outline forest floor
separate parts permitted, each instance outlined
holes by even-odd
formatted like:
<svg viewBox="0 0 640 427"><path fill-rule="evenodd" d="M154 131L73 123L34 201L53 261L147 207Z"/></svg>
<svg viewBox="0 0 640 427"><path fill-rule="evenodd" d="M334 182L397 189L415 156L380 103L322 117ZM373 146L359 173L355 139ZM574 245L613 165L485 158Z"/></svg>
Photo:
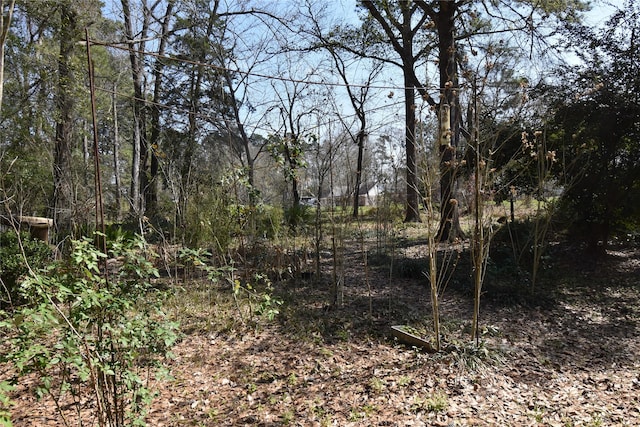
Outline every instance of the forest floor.
<svg viewBox="0 0 640 427"><path fill-rule="evenodd" d="M425 248L417 242L398 251L398 264L393 274L372 256L365 267L362 254L355 250L344 258L344 304L336 308L328 304L331 263L327 265L324 277L275 283L275 291L284 302L275 320L250 329L226 319L210 299L208 307L194 306L182 328L184 334L166 365L168 376L151 384L158 393L146 420L149 426L604 426L640 426L640 248L631 244L613 247L599 260L586 259L569 247L556 247L540 278L540 286L532 298L525 273L491 264L481 308L482 335L479 348L471 340L469 330L473 301L468 266L461 260L440 303L445 350L435 354L402 344L392 337L390 326L399 324L430 325L431 305L425 271ZM25 383L13 393L15 427L62 425L50 403L34 399ZM522 289L514 291L513 284L522 275ZM509 288L500 287L503 281L511 283ZM184 320L186 311L176 306Z"/></svg>

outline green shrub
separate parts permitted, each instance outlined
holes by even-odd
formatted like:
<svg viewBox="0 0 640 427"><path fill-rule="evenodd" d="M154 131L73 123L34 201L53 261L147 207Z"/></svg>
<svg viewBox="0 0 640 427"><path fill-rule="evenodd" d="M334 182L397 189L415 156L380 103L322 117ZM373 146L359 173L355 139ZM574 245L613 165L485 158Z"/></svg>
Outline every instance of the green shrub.
<svg viewBox="0 0 640 427"><path fill-rule="evenodd" d="M35 271L44 267L52 261L52 251L48 244L40 240L31 238L27 232L21 232L19 236L15 231L9 230L0 234L0 307L5 304L10 305L18 304L21 302L19 297L18 286L19 280L29 272L29 268Z"/></svg>
<svg viewBox="0 0 640 427"><path fill-rule="evenodd" d="M140 232L140 229L138 224L131 222L127 222L123 223L117 223L106 225L105 229L105 233L107 241L115 241L132 240L135 238L136 234Z"/></svg>
<svg viewBox="0 0 640 427"><path fill-rule="evenodd" d="M313 219L313 215L314 211L310 206L300 204L296 206L292 206L285 210L285 214L284 214L286 222L287 222L292 230L296 230L302 228L311 223Z"/></svg>
<svg viewBox="0 0 640 427"><path fill-rule="evenodd" d="M10 317L0 318L0 333L6 337L2 357L13 363L19 375L37 373L36 393L41 397L50 397L62 413L66 407L82 416L98 419L100 425L116 426L133 425L144 425L144 416L154 394L147 388L148 377L177 338L176 325L168 320L160 308L165 295L153 286L151 279L159 275L149 258L150 250L140 237L109 242L109 255L97 250L89 237L73 242L73 248L67 259L27 278L20 286L24 298L28 303L16 310ZM87 415L85 401L88 392L93 395L92 415ZM108 256L112 261L108 276L104 273L101 263ZM64 400L68 405L57 405Z"/></svg>
<svg viewBox="0 0 640 427"><path fill-rule="evenodd" d="M0 384L0 427L12 427L11 414L10 409L12 402L7 394L14 388L7 382L3 380Z"/></svg>
<svg viewBox="0 0 640 427"><path fill-rule="evenodd" d="M256 236L271 239L278 237L281 231L284 220L284 215L282 209L280 208L261 204L257 206L255 212Z"/></svg>
<svg viewBox="0 0 640 427"><path fill-rule="evenodd" d="M233 204L231 198L222 187L215 186L205 193L197 194L189 205L185 219L184 238L186 246L193 247L212 247L216 252L225 253L232 243L234 236L240 235L242 228L242 206Z"/></svg>

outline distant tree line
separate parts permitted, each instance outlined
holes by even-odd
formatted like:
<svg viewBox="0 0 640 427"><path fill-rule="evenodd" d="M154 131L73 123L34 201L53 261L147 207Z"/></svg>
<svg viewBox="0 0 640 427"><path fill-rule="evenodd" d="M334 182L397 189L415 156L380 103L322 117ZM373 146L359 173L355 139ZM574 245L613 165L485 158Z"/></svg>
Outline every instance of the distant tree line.
<svg viewBox="0 0 640 427"><path fill-rule="evenodd" d="M586 3L574 1L357 1L338 17L332 1L287 2L176 0L113 0L3 1L1 36L3 77L0 123L0 198L3 216L24 214L54 217L56 241L78 236L96 227L91 99L88 82L87 45L91 51L96 84L97 140L107 221L161 229L194 244L215 238L225 219L232 218L242 230L265 234L258 226L278 208L285 213L278 221L297 222L303 198L322 199L341 186L350 197L350 213L357 218L361 186L375 182L402 199L405 221L420 221L423 201L428 193L439 206L439 240L448 242L465 236L457 222L465 203L461 195L479 167L492 172L488 192L497 199L514 196L553 199L568 234L600 249L614 232L636 232L640 202L640 111L640 56L635 38L639 32L638 1L626 0L600 28L591 28L583 22ZM438 163L436 177L426 179L428 161Z"/></svg>

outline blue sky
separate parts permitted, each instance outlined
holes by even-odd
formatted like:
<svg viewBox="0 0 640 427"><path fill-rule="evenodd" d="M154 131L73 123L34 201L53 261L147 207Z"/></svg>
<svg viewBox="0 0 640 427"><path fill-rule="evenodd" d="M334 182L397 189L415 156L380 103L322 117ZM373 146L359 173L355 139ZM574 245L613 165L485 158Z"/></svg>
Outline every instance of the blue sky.
<svg viewBox="0 0 640 427"><path fill-rule="evenodd" d="M383 112L385 120L380 120L390 124L398 121L399 115L402 115L401 96L401 87L402 77L398 70L392 66L388 66L383 79L376 84L383 86L390 86L386 89L381 89L375 98L377 101L370 106L376 108L386 105L390 107ZM624 0L615 0L605 1L600 0L592 2L594 8L587 16L587 22L595 26L601 25L610 14L614 6L622 6ZM357 16L355 12L356 6L356 0L327 0L333 6L332 10L337 19L345 18L356 20ZM121 13L121 5L120 0L105 0L104 12L106 16L118 20L122 20ZM346 115L352 114L348 100L345 96L340 103L346 111ZM131 0L132 7L136 8L140 0ZM282 4L291 4L290 2L297 0L287 0ZM271 1L265 0L265 4L274 5ZM391 92L395 92L395 96L388 96ZM353 82L357 83L358 79L354 77ZM435 74L431 79L435 82ZM330 78L335 80L335 76ZM337 87L336 91L341 91Z"/></svg>

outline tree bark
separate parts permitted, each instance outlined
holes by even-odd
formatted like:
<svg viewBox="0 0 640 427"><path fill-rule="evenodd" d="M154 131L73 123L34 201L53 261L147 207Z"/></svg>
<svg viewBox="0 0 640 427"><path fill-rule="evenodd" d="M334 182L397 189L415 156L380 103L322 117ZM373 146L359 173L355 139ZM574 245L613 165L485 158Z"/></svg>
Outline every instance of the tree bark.
<svg viewBox="0 0 640 427"><path fill-rule="evenodd" d="M73 78L71 67L71 61L75 44L75 34L77 30L77 15L69 4L62 2L60 8L61 27L60 32L60 47L58 59L58 78L56 98L56 108L57 112L55 138L54 157L54 187L52 201L52 216L54 220L56 235L58 242L67 235L73 234L75 227L74 213L75 209L75 201L73 187L73 179L71 169L72 164L71 149L72 145L74 100L70 86Z"/></svg>
<svg viewBox="0 0 640 427"><path fill-rule="evenodd" d="M413 50L414 36L426 19L424 15L414 27L413 23L414 5L412 1L404 0L399 2L402 16L402 23L393 17L388 4L380 5L371 1L362 1L361 4L370 12L372 16L382 27L385 33L389 38L394 49L399 55L401 59L404 78L405 112L405 120L406 184L406 211L405 222L420 222L419 205L419 192L417 178L417 170L415 132L416 119L415 112L415 94L417 81L414 70L416 60ZM399 36L394 33L394 28L399 32ZM386 13L387 19L383 16L382 11Z"/></svg>
<svg viewBox="0 0 640 427"><path fill-rule="evenodd" d="M360 201L359 199L362 176L363 162L364 142L365 136L365 123L361 123L361 128L356 138L358 148L358 152L356 168L356 172L354 190L353 213L353 218L358 218L359 212Z"/></svg>
<svg viewBox="0 0 640 427"><path fill-rule="evenodd" d="M134 92L133 111L133 130L131 176L130 200L129 200L133 215L139 219L143 217L145 210L144 201L141 195L141 188L145 187L147 182L143 163L146 159L146 126L144 93L143 89L144 79L144 71L142 67L142 60L136 50L144 51L144 42L136 43L134 35L130 4L129 0L121 0L124 18L126 43L129 51ZM149 17L145 14L142 34L139 37L144 40Z"/></svg>
<svg viewBox="0 0 640 427"><path fill-rule="evenodd" d="M236 97L237 91L233 81L233 77L228 70L223 74L229 91L229 101L233 116L234 123L237 128L241 141L244 155L246 159L246 170L249 187L249 192L248 197L250 206L254 206L258 203L257 196L255 189L255 159L253 153L251 153L251 141L240 115L240 104ZM240 161L242 164L242 153L239 153ZM219 62L223 65L223 58L221 57Z"/></svg>
<svg viewBox="0 0 640 427"><path fill-rule="evenodd" d="M4 15L5 4L4 0L0 0L0 12L2 16L0 20L0 112L2 107L4 80L5 52L5 46L6 38L9 32L12 18L13 11L15 6L15 0L11 0L8 5L7 16Z"/></svg>
<svg viewBox="0 0 640 427"><path fill-rule="evenodd" d="M148 153L150 158L149 173L149 179L146 186L143 189L147 215L151 218L156 218L158 214L158 178L160 167L158 156L161 129L160 124L160 110L159 106L164 75L164 65L161 59L165 53L169 28L174 2L170 1L167 4L162 22L158 54L156 58L153 72L154 78L153 105L150 115L150 123L149 148Z"/></svg>
<svg viewBox="0 0 640 427"><path fill-rule="evenodd" d="M118 116L116 99L117 87L115 82L113 87L112 102L113 126L114 135L113 133L113 151L114 173L114 177L115 189L114 193L115 207L115 217L116 221L120 221L122 218L122 203L121 196L122 192L121 183L121 175L119 159L120 155L119 153L120 149Z"/></svg>
<svg viewBox="0 0 640 427"><path fill-rule="evenodd" d="M439 74L441 97L441 102L447 105L449 109L449 144L440 143L440 181L441 215L438 234L440 241L452 241L458 238L465 238L459 222L459 211L458 202L455 195L455 188L457 176L457 159L456 150L459 143L461 120L461 112L459 102L459 94L456 55L456 49L454 33L455 28L454 23L455 16L458 6L457 2L439 1L440 9L437 16Z"/></svg>
<svg viewBox="0 0 640 427"><path fill-rule="evenodd" d="M417 175L416 146L415 137L416 124L415 107L415 90L413 83L409 77L405 75L405 104L406 126L405 131L406 171L406 184L407 200L405 222L420 222L419 203L419 193Z"/></svg>

